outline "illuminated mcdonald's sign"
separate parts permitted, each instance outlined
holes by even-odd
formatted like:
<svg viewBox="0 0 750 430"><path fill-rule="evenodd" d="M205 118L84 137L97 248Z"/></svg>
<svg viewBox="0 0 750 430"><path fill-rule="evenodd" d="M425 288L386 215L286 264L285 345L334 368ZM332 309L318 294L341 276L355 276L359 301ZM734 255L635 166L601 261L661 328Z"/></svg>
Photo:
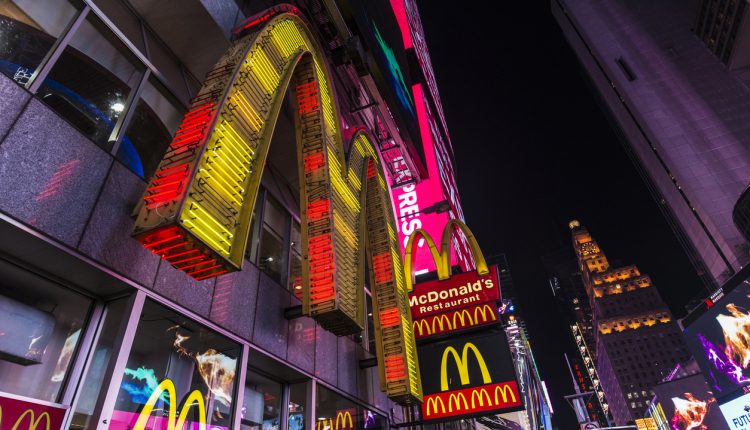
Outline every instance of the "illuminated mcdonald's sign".
<svg viewBox="0 0 750 430"><path fill-rule="evenodd" d="M405 278L390 192L379 154L369 134L361 128L342 129L323 49L296 7L282 13L275 11L242 27L243 35L209 72L145 192L133 235L149 250L198 281L241 269L251 220L275 126L288 89L296 107L297 137L297 166L300 188L303 313L315 319L323 328L339 336L360 333L365 325L364 286L367 275L372 278L376 347L381 387L396 403L409 404L421 401L421 387L407 294L409 283ZM368 256L371 274L364 273Z"/></svg>
<svg viewBox="0 0 750 430"><path fill-rule="evenodd" d="M425 230L419 229L415 230L409 237L406 243L404 254L404 269L407 275L406 279L408 292L412 290L414 279L413 267L414 255L414 251L420 239L424 240L428 247L431 256L435 263L439 280L446 280L451 278L450 258L451 252L451 244L455 230L458 229L464 234L475 261L476 270L479 275L486 275L490 272L483 254L472 232L465 223L457 219L453 219L448 222L444 228L441 243L440 249L438 249L432 237Z"/></svg>
<svg viewBox="0 0 750 430"><path fill-rule="evenodd" d="M165 392L167 393L168 405L168 413L166 430L183 430L189 414L196 408L198 417L198 426L199 430L206 430L206 409L203 394L198 390L193 390L185 399L180 409L179 416L177 416L177 397L174 383L169 379L164 379L158 385L151 394L143 407L132 430L151 430L153 426L146 426L153 417L151 415L157 403Z"/></svg>
<svg viewBox="0 0 750 430"><path fill-rule="evenodd" d="M317 421L316 428L318 430L351 430L355 429L352 415L352 411L348 410L343 411L338 411L335 418L320 419Z"/></svg>
<svg viewBox="0 0 750 430"><path fill-rule="evenodd" d="M66 408L62 407L28 401L5 396L0 396L0 429L5 430L60 430L66 412Z"/></svg>
<svg viewBox="0 0 750 430"><path fill-rule="evenodd" d="M428 421L518 410L523 408L522 402L509 349L502 346L509 344L503 330L495 330L476 335L463 335L421 346L419 350L421 372L426 376L424 380L424 401L422 407L422 418Z"/></svg>

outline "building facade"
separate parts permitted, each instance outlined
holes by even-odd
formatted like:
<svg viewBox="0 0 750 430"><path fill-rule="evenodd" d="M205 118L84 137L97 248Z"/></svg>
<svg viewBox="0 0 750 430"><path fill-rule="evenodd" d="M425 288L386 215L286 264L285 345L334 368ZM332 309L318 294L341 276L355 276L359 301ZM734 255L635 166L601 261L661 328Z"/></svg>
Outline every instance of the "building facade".
<svg viewBox="0 0 750 430"><path fill-rule="evenodd" d="M596 356L596 368L609 405L609 410L616 425L622 425L644 416L652 395L651 389L674 368L676 364L687 360L689 356L681 331L648 275L642 274L635 265L611 267L605 254L591 235L578 221L571 221L572 241L586 291L592 309Z"/></svg>
<svg viewBox="0 0 750 430"><path fill-rule="evenodd" d="M383 282L403 281L403 274L382 267L400 268L399 235L422 208L445 216L462 214L451 163L450 144L415 2L302 0L290 3L239 1L18 0L0 3L0 298L0 401L4 426L15 409L51 419L50 428L165 428L207 425L219 429L311 430L375 429L415 418L404 404L419 391L417 376L395 396L391 382L413 372L408 360L383 352L377 336L395 333L407 345L410 321L382 314L386 300L376 291ZM381 239L395 247L388 260L337 261L335 268L321 259L332 253L315 234L332 235L361 254L376 254L372 232L366 239L343 220L338 204L350 208L347 217L366 206L367 216L380 217ZM320 317L328 289L352 282L358 328ZM382 190L378 215L337 181ZM302 151L300 141L312 137L321 126L332 155L326 158ZM345 151L350 170L328 182L319 178L322 164L335 165L334 151ZM148 236L151 227L190 211L172 236ZM311 198L311 182L334 189L328 211ZM432 181L431 197L416 204L402 190ZM172 197L193 198L172 211ZM351 170L351 159L362 160L360 176ZM460 261L466 259L460 239L455 241ZM362 267L356 278L344 270ZM303 65L285 69L291 60Z"/></svg>
<svg viewBox="0 0 750 430"><path fill-rule="evenodd" d="M570 371L574 386L574 395L582 395L577 403L584 410L576 410L578 417L580 422L594 422L606 427L610 421L609 406L596 367L595 333L594 332L592 307L584 286L581 273L572 254L569 249L561 249L556 252L545 255L542 259L552 292L556 299L559 310L569 327L571 338L571 354L565 357L566 365Z"/></svg>
<svg viewBox="0 0 750 430"><path fill-rule="evenodd" d="M700 300L726 281L750 260L746 238L742 235L750 218L744 217L742 226L735 226L732 213L739 198L750 182L750 92L746 70L749 38L746 1L720 0L633 2L615 0L600 2L588 0L554 0L552 4L553 14L580 61L635 164L708 288Z"/></svg>

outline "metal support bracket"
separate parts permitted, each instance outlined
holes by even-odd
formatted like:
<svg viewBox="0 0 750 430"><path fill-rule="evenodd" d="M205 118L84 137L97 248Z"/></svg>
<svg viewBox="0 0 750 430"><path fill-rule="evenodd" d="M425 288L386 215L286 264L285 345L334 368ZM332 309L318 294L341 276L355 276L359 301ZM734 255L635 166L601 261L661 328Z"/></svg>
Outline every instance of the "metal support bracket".
<svg viewBox="0 0 750 430"><path fill-rule="evenodd" d="M302 305L298 305L294 306L288 307L284 309L284 318L288 320L291 320L299 318L303 316L302 309Z"/></svg>

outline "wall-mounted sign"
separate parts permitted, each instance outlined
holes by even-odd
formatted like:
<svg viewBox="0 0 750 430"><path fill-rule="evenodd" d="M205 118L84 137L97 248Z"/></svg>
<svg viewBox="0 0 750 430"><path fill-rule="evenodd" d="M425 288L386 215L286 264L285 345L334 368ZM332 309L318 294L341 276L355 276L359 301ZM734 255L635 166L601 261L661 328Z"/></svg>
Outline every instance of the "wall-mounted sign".
<svg viewBox="0 0 750 430"><path fill-rule="evenodd" d="M476 271L454 275L445 281L438 280L425 282L415 285L414 289L409 295L410 306L413 319L423 318L428 316L491 302L500 301L499 286L496 266L491 266L488 274L480 274Z"/></svg>
<svg viewBox="0 0 750 430"><path fill-rule="evenodd" d="M506 336L502 329L471 335L455 336L448 340L436 342L419 347L420 372L423 377L423 386L424 400L422 406L422 419L428 421L512 411L524 409Z"/></svg>
<svg viewBox="0 0 750 430"><path fill-rule="evenodd" d="M66 408L49 404L38 403L27 400L23 400L5 395L0 395L0 429L4 430L8 429L19 430L57 430L61 429L64 417L66 412Z"/></svg>
<svg viewBox="0 0 750 430"><path fill-rule="evenodd" d="M719 408L713 395L702 374L701 373L658 384L652 388L661 408L660 413L664 415L666 421L670 423L671 428L727 430L722 418Z"/></svg>
<svg viewBox="0 0 750 430"><path fill-rule="evenodd" d="M726 396L731 396L742 388L750 385L750 346L747 341L750 336L750 286L743 283L729 293L685 329L684 333L686 341L716 399L721 403Z"/></svg>

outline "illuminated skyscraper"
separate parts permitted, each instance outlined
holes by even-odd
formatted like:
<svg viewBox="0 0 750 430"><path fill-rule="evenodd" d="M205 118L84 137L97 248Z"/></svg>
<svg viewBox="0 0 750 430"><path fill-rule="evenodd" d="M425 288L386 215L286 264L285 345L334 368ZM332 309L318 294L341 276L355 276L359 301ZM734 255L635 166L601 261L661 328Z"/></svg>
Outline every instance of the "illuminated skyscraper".
<svg viewBox="0 0 750 430"><path fill-rule="evenodd" d="M622 425L643 416L652 396L651 388L665 377L676 364L689 358L679 327L673 320L672 315L656 290L649 276L641 273L635 265L611 267L605 254L587 230L577 221L571 221L572 240L587 297L591 305L594 331L594 346L588 346L596 351L596 366L615 424Z"/></svg>

